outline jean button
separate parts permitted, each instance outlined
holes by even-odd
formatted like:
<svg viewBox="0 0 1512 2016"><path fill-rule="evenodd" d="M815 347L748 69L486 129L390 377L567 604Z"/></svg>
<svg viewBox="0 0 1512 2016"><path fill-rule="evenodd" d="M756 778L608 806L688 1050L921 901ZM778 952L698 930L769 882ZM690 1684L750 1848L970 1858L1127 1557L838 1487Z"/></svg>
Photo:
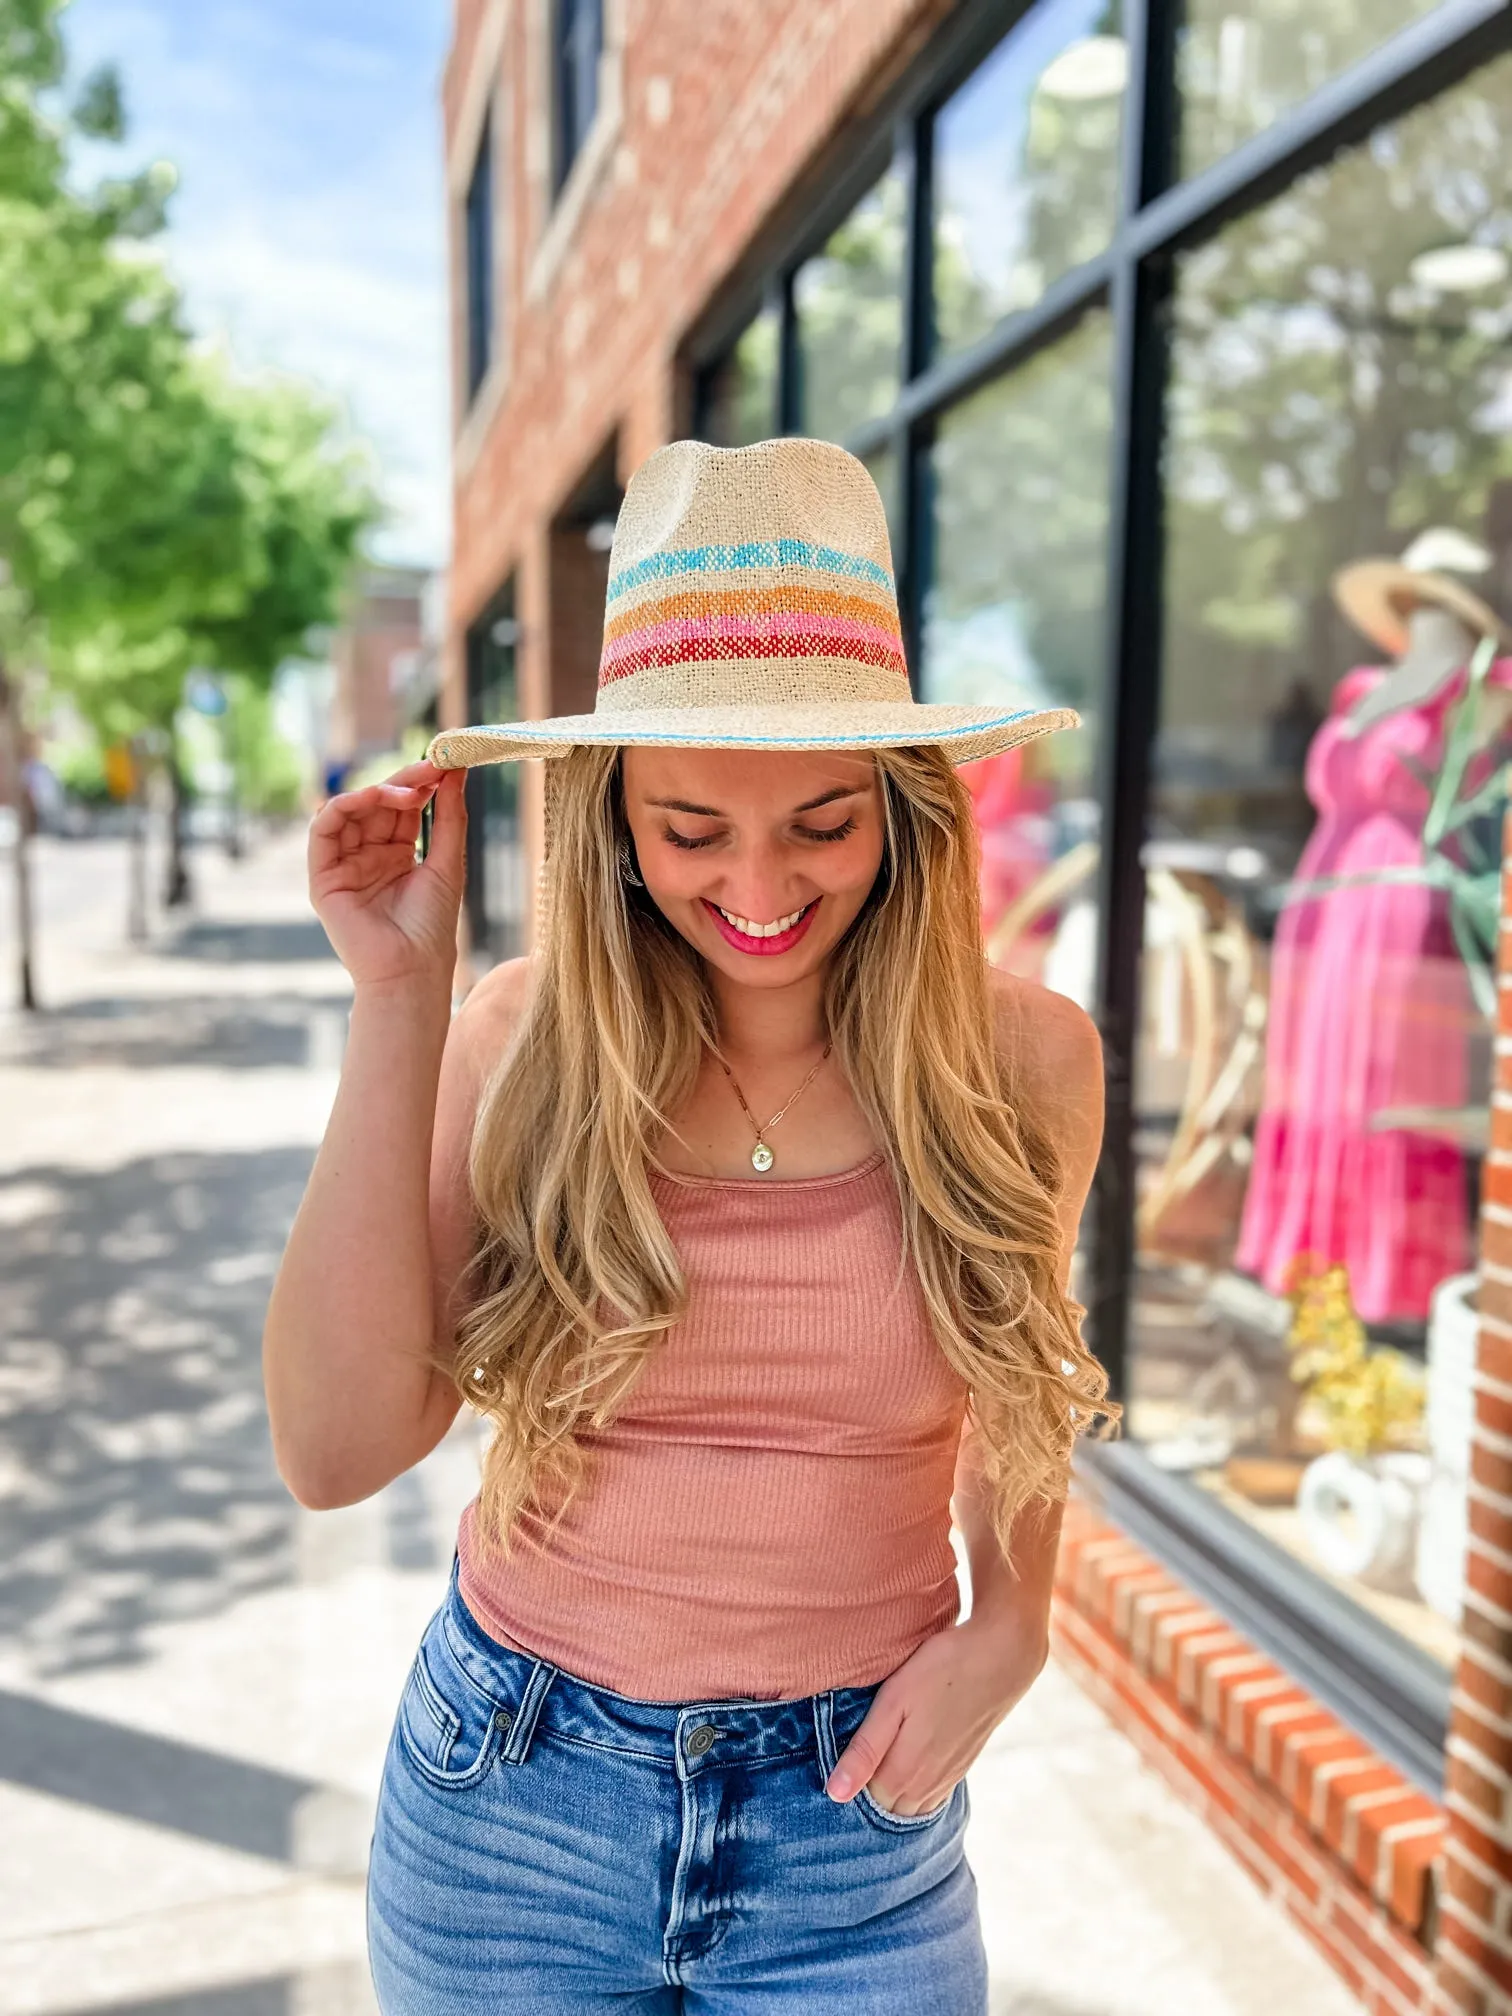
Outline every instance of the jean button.
<svg viewBox="0 0 1512 2016"><path fill-rule="evenodd" d="M718 1733L711 1725L704 1724L693 1729L688 1736L686 1746L689 1755L695 1757L703 1755L712 1745Z"/></svg>

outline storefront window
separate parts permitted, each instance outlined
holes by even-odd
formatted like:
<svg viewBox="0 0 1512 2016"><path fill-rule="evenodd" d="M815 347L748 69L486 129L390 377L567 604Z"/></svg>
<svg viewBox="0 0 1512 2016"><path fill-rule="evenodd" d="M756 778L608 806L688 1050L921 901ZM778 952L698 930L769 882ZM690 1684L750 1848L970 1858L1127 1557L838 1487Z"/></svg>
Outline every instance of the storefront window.
<svg viewBox="0 0 1512 2016"><path fill-rule="evenodd" d="M1201 1486L1447 1664L1456 1651L1474 1326L1468 1292L1489 1090L1492 933L1478 902L1495 870L1512 716L1512 575L1512 160L1504 146L1512 105L1512 57L1386 129L1179 261L1173 311L1163 688L1149 827L1141 1023L1136 1065L1139 1261L1130 1360L1129 1427L1155 1462Z"/></svg>
<svg viewBox="0 0 1512 2016"><path fill-rule="evenodd" d="M963 768L976 802L983 852L982 917L990 957L997 963L1034 976L1086 1003L1090 1001L1095 925L1093 898L1097 845L1093 768L1103 644L1110 414L1108 320L1100 310L1025 367L953 409L940 422L930 468L935 505L933 578L926 601L922 698L931 701L994 701L1020 695L1028 705L1074 705L1083 715L1084 727Z"/></svg>
<svg viewBox="0 0 1512 2016"><path fill-rule="evenodd" d="M1439 0L1252 0L1240 7L1231 0L1187 0L1178 51L1178 74L1182 111L1181 159L1184 174L1196 173L1273 123L1327 82L1435 7Z"/></svg>
<svg viewBox="0 0 1512 2016"><path fill-rule="evenodd" d="M518 763L486 764L469 772L467 780L468 846L466 894L468 928L476 966L480 971L496 961L517 956L525 949L524 933L526 902L525 860L520 818ZM516 662L518 631L511 586L506 588L468 633L466 645L469 721L507 721L518 717Z"/></svg>
<svg viewBox="0 0 1512 2016"><path fill-rule="evenodd" d="M717 446L736 447L771 438L778 432L777 397L780 317L773 307L755 316L720 363L710 371L705 381L703 437Z"/></svg>
<svg viewBox="0 0 1512 2016"><path fill-rule="evenodd" d="M1120 122L1128 66L1118 0L1040 0L936 115L934 123L934 322L937 345L947 351L969 344L1005 315L1030 306L1057 277L1107 247L1116 216Z"/></svg>
<svg viewBox="0 0 1512 2016"><path fill-rule="evenodd" d="M860 426L888 410L896 399L900 380L903 323L904 193L900 175L890 170L829 239L821 252L798 268L793 281L802 432L813 437L842 441Z"/></svg>

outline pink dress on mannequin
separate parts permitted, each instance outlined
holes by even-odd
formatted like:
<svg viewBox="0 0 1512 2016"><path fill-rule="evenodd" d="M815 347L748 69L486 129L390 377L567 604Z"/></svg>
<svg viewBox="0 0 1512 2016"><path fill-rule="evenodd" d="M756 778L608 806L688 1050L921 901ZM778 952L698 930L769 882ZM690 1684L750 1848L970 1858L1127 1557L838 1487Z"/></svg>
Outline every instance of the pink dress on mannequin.
<svg viewBox="0 0 1512 2016"><path fill-rule="evenodd" d="M1280 1292L1291 1260L1302 1254L1346 1266L1356 1307L1367 1320L1423 1320L1436 1284L1471 1263L1464 1156L1452 1142L1410 1129L1371 1130L1372 1116L1400 1107L1461 1108L1468 1097L1467 1037L1475 1019L1467 978L1451 938L1443 893L1415 884L1374 883L1296 900L1281 913L1273 950L1264 1107L1258 1125L1235 1264ZM1412 768L1431 773L1441 758L1445 719L1463 681L1420 708L1391 715L1354 738L1344 734L1343 715L1386 674L1361 668L1342 680L1308 754L1305 785L1320 818L1295 872L1298 881L1418 866L1428 793Z"/></svg>

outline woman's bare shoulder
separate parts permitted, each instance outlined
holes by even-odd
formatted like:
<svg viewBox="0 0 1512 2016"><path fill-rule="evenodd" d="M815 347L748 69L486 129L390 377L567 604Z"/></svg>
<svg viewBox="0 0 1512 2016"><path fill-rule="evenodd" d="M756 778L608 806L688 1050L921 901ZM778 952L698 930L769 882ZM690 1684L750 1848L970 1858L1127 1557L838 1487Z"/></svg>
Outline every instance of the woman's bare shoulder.
<svg viewBox="0 0 1512 2016"><path fill-rule="evenodd" d="M507 1049L527 1007L535 970L533 962L525 956L500 962L488 970L471 988L453 1019L449 1048L454 1059L475 1082L486 1078Z"/></svg>
<svg viewBox="0 0 1512 2016"><path fill-rule="evenodd" d="M1085 1010L1067 996L1001 968L989 967L989 981L1000 1042L1012 1045L1012 1053L1025 1069L1082 1078L1090 1074L1101 1075L1101 1040L1095 1024Z"/></svg>
<svg viewBox="0 0 1512 2016"><path fill-rule="evenodd" d="M1092 1018L1071 999L1032 981L997 968L988 969L1000 1053L1008 1060L1024 1097L1033 1101L1037 1117L1056 1137L1074 1164L1095 1157L1102 1133L1104 1072L1101 1039Z"/></svg>

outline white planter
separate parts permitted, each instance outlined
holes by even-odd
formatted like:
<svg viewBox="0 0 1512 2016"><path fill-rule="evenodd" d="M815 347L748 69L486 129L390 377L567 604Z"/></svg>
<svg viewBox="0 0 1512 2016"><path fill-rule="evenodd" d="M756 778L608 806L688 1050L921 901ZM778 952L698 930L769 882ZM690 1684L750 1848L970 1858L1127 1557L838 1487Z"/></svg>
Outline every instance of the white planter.
<svg viewBox="0 0 1512 2016"><path fill-rule="evenodd" d="M1421 1502L1431 1474L1430 1458L1417 1452L1395 1451L1358 1459L1342 1451L1332 1451L1309 1463L1299 1486L1298 1511L1305 1537L1318 1562L1330 1573L1401 1593L1411 1588Z"/></svg>
<svg viewBox="0 0 1512 2016"><path fill-rule="evenodd" d="M1458 1625L1463 1597L1465 1556L1468 1536L1467 1489L1474 1406L1474 1378L1479 1320L1473 1302L1479 1279L1474 1273L1447 1278L1435 1292L1431 1305L1427 1349L1427 1401L1426 1430L1432 1465L1416 1550L1415 1581L1424 1600L1449 1622Z"/></svg>

